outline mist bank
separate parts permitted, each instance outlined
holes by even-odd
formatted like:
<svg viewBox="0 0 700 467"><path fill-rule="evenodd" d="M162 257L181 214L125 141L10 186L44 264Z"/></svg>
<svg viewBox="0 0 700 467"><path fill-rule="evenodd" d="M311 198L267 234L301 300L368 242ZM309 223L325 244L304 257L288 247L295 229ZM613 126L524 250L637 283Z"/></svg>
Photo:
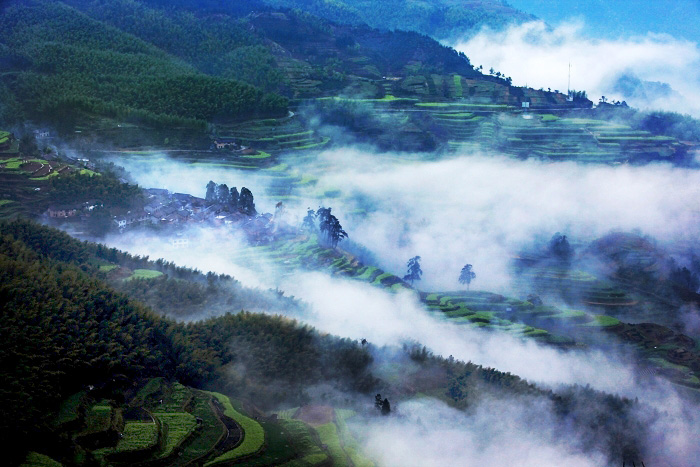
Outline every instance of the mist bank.
<svg viewBox="0 0 700 467"><path fill-rule="evenodd" d="M571 89L587 91L589 98L597 101L602 95L610 99L624 100L636 108L663 110L692 114L696 118L700 116L700 75L698 69L700 50L697 43L663 34L648 33L643 35L613 39L593 37L587 34L586 23L578 21L563 22L552 28L540 20L510 27L504 31L485 30L465 41L453 43L453 47L469 56L473 64L494 69L512 77L515 85L566 91L568 84L569 62L571 66ZM632 89L619 86L619 81L631 77L645 87Z"/></svg>
<svg viewBox="0 0 700 467"><path fill-rule="evenodd" d="M332 206L352 239L368 248L380 261L384 269L403 275L407 259L421 255L424 274L418 286L421 290L448 290L457 288L459 272L464 264L471 263L478 277L471 286L485 290L506 292L510 290L511 260L522 250L547 241L557 232L565 234L574 244L592 240L614 230L630 231L639 230L665 244L696 241L700 188L700 171L676 168L666 164L652 164L640 167L551 163L532 160L521 161L503 157L463 154L454 158L435 162L393 163L367 152L350 149L339 149L323 153L320 157L329 168L319 176L318 191L337 188L346 196L342 199L328 199L320 201ZM313 206L314 200L308 199L307 204Z"/></svg>

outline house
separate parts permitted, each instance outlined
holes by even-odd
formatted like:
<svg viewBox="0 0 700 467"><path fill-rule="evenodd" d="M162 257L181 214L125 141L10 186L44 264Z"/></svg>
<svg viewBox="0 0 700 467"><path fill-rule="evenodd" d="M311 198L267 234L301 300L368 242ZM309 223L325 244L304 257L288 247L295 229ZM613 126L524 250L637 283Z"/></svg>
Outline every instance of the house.
<svg viewBox="0 0 700 467"><path fill-rule="evenodd" d="M216 149L239 149L240 147L238 143L232 138L221 137L214 140L213 145Z"/></svg>
<svg viewBox="0 0 700 467"><path fill-rule="evenodd" d="M171 238L169 242L170 246L177 249L181 248L185 248L189 245L189 241L188 237L179 235L177 237L173 238Z"/></svg>
<svg viewBox="0 0 700 467"><path fill-rule="evenodd" d="M164 197L168 197L169 192L167 189L149 188L145 190L149 195L151 195Z"/></svg>
<svg viewBox="0 0 700 467"><path fill-rule="evenodd" d="M68 207L50 206L47 211L50 218L63 218L74 217L77 213L77 209L74 207Z"/></svg>

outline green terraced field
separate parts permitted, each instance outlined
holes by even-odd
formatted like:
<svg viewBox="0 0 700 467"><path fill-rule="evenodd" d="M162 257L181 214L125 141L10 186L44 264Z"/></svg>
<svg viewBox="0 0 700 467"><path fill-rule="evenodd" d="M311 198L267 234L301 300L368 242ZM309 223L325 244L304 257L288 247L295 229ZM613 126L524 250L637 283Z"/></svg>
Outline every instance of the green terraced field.
<svg viewBox="0 0 700 467"><path fill-rule="evenodd" d="M79 410L82 398L86 395L86 391L81 391L74 394L62 402L57 416L54 422L55 426L75 421L79 419Z"/></svg>
<svg viewBox="0 0 700 467"><path fill-rule="evenodd" d="M35 452L29 452L25 460L19 467L62 467L62 464L59 462L54 460L48 456Z"/></svg>
<svg viewBox="0 0 700 467"><path fill-rule="evenodd" d="M232 461L236 459L256 453L263 447L265 440L265 433L263 427L257 422L234 409L229 398L220 393L210 392L210 394L215 397L224 409L224 414L234 420L241 426L243 433L243 441L233 449L226 452L205 464L205 466L209 466Z"/></svg>
<svg viewBox="0 0 700 467"><path fill-rule="evenodd" d="M126 280L133 279L150 279L158 277L162 275L163 273L159 271L154 270L142 269L135 269L132 275Z"/></svg>
<svg viewBox="0 0 700 467"><path fill-rule="evenodd" d="M164 428L164 432L167 433L163 450L158 457L167 457L193 433L197 426L195 418L192 414L186 413L156 413L152 415L160 420Z"/></svg>
<svg viewBox="0 0 700 467"><path fill-rule="evenodd" d="M283 464L288 467L312 466L328 461L328 456L320 447L312 434L312 429L302 421L289 419L291 420L281 420L280 423L289 439L294 441L294 446L299 458Z"/></svg>
<svg viewBox="0 0 700 467"><path fill-rule="evenodd" d="M317 427L315 428L323 445L325 445L327 450L331 457L334 466L338 466L341 467L350 465L347 457L341 445L337 427L334 423L331 422Z"/></svg>
<svg viewBox="0 0 700 467"><path fill-rule="evenodd" d="M158 440L158 435L159 429L157 424L153 422L127 422L123 428L122 435L116 447L110 453L119 453L131 451L137 451L147 449L155 446Z"/></svg>
<svg viewBox="0 0 700 467"><path fill-rule="evenodd" d="M375 464L369 459L362 454L362 450L359 444L353 436L347 425L346 420L356 415L355 410L343 409L335 409L335 415L336 423L344 451L352 463L356 467L374 467Z"/></svg>
<svg viewBox="0 0 700 467"><path fill-rule="evenodd" d="M196 431L192 436L186 439L180 450L178 455L171 460L171 465L180 466L189 464L198 459L203 459L213 451L217 443L225 434L225 428L216 415L210 401L212 396L200 391L193 391L192 416L202 418L202 423L201 428Z"/></svg>
<svg viewBox="0 0 700 467"><path fill-rule="evenodd" d="M112 407L105 403L93 405L87 412L85 424L86 424L85 432L89 433L92 432L104 431L110 428L112 413Z"/></svg>

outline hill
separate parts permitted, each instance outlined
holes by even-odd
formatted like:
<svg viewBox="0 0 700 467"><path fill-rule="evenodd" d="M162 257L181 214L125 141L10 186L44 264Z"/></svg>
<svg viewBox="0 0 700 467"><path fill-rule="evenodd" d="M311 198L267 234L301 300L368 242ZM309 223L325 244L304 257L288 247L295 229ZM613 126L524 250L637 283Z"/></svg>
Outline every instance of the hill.
<svg viewBox="0 0 700 467"><path fill-rule="evenodd" d="M367 0L348 0L329 2L322 2L310 0L264 0L266 4L278 7L298 8L335 22L356 24L365 23L372 27L381 29L415 31L442 40L457 39L478 32L483 26L498 30L508 25L536 19L535 17L514 8L502 0L471 0L467 1L441 0L426 2L419 2L408 0L394 0L379 2L374 2Z"/></svg>
<svg viewBox="0 0 700 467"><path fill-rule="evenodd" d="M427 83L423 91L423 76L442 76L441 81L452 82L454 76L508 85L505 80L475 72L467 57L416 32L376 30L363 25L338 25L300 11L275 10L255 2L242 7L220 7L184 1L173 4L154 1L34 0L27 2L10 1L4 6L0 20L0 62L6 70L0 80L0 94L6 120L17 121L28 118L62 126L66 131L97 117L144 123L153 126L181 126L202 127L204 122L237 120L285 114L288 98L310 98L342 94L381 97L395 91L401 94L445 95L443 90Z"/></svg>

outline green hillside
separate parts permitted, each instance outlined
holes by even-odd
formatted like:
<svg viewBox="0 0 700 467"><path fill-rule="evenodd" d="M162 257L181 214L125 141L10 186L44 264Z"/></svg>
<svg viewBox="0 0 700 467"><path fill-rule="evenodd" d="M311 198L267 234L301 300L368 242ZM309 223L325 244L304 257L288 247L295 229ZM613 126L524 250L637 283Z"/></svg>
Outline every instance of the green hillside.
<svg viewBox="0 0 700 467"><path fill-rule="evenodd" d="M366 0L345 0L330 2L321 2L309 0L262 0L269 5L301 9L336 22L357 24L364 23L379 29L398 29L414 31L440 39L456 39L475 32L485 26L496 30L508 25L535 19L534 17L513 8L505 2L497 0L472 0L468 1L442 0L430 2L422 2L410 0L392 0L380 2L374 2Z"/></svg>

